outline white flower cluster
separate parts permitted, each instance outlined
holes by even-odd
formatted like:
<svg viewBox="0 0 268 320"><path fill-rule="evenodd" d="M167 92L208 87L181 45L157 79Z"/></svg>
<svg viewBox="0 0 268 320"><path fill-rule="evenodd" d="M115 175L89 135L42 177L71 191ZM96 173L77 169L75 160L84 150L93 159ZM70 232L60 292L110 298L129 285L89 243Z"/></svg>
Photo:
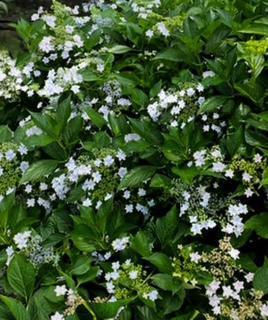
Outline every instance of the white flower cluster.
<svg viewBox="0 0 268 320"><path fill-rule="evenodd" d="M54 69L50 70L45 81L44 87L38 91L38 94L43 97L48 97L57 96L62 93L66 90L70 90L78 94L80 90L80 86L83 81L83 76L79 73L80 69L76 66L74 66L70 68L60 68L55 71Z"/></svg>
<svg viewBox="0 0 268 320"><path fill-rule="evenodd" d="M196 188L195 193L191 193L186 191L184 191L182 195L184 202L181 203L180 216L181 216L187 213L189 214L189 220L191 224L191 231L194 235L201 234L203 230L213 229L216 225L216 222L210 217L205 214L206 210L210 204L211 194L206 191L206 186L200 186ZM201 211L197 209L200 206ZM197 204L197 208L196 207Z"/></svg>
<svg viewBox="0 0 268 320"><path fill-rule="evenodd" d="M138 1L132 1L131 6L132 11L139 15L138 16L138 17L145 20L149 17L148 16L154 11L152 10L158 8L161 4L161 0L148 0L141 3Z"/></svg>
<svg viewBox="0 0 268 320"><path fill-rule="evenodd" d="M115 252L122 251L126 248L129 243L129 237L125 237L116 239L112 242L112 246Z"/></svg>
<svg viewBox="0 0 268 320"><path fill-rule="evenodd" d="M185 123L191 122L195 117L198 110L200 106L204 103L205 99L201 94L204 90L204 87L200 83L187 87L179 91L176 91L173 89L166 90L162 89L158 95L157 100L147 106L147 111L152 120L156 122L160 119L162 115L168 116L169 120L169 124L173 127L179 126L182 128L187 124Z"/></svg>
<svg viewBox="0 0 268 320"><path fill-rule="evenodd" d="M222 231L228 234L233 234L237 237L241 235L244 230L244 224L242 221L242 216L247 214L248 210L247 206L242 204L243 203L239 203L237 204L233 204L229 205L227 212L228 221L226 225L222 227Z"/></svg>
<svg viewBox="0 0 268 320"><path fill-rule="evenodd" d="M68 288L64 285L60 285L62 286L56 286L55 290L54 290L57 297L58 297L62 296L66 298L66 302L65 303L67 307L64 312L64 314L57 312L49 318L51 319L49 320L64 320L66 316L70 316L74 314L76 309L79 305L83 303L83 299L72 289Z"/></svg>
<svg viewBox="0 0 268 320"><path fill-rule="evenodd" d="M138 188L137 192L134 192L134 190L131 191L127 189L123 191L123 197L126 201L125 208L125 212L128 213L132 213L136 210L138 212L142 213L145 217L149 215L150 211L151 208L155 206L155 200L147 196L147 191L143 188Z"/></svg>
<svg viewBox="0 0 268 320"><path fill-rule="evenodd" d="M47 264L51 263L56 266L59 261L59 254L55 253L53 247L49 246L43 246L42 242L43 242L41 235L33 235L31 231L24 231L26 232L17 233L13 239L17 249L25 254L32 264L36 266L43 264ZM8 256L7 265L9 264L13 257L15 253L14 249L12 247L8 247L6 252Z"/></svg>
<svg viewBox="0 0 268 320"><path fill-rule="evenodd" d="M110 302L117 300L117 295L120 291L121 284L124 288L124 286L130 290L134 290L145 299L153 301L157 300L159 297L158 291L149 285L143 278L144 273L141 266L136 266L132 263L130 258L120 265L119 261L112 263L111 267L113 271L105 273L106 286L107 292L111 295Z"/></svg>
<svg viewBox="0 0 268 320"><path fill-rule="evenodd" d="M16 64L16 61L10 57L6 51L0 51L0 97L7 100L12 101L16 100L21 92L28 92L31 96L31 91L29 87L23 83L25 77L23 73Z"/></svg>
<svg viewBox="0 0 268 320"><path fill-rule="evenodd" d="M99 113L103 115L104 119L107 120L110 113L114 113L123 109L127 109L131 106L131 102L130 100L123 97L122 96L122 92L120 84L116 81L109 81L104 85L102 89L105 94L103 101L103 103L98 110Z"/></svg>

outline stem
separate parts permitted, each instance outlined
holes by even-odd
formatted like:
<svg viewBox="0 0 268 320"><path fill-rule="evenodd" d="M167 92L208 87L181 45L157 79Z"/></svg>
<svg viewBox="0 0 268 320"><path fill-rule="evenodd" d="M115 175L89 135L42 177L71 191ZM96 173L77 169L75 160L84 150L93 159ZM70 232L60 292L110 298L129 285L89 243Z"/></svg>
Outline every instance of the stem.
<svg viewBox="0 0 268 320"><path fill-rule="evenodd" d="M199 314L200 312L197 310L196 310L192 317L191 316L190 320L194 320Z"/></svg>
<svg viewBox="0 0 268 320"><path fill-rule="evenodd" d="M92 316L93 320L97 320L97 318L93 310L92 309L84 299L83 304L83 306L87 309Z"/></svg>

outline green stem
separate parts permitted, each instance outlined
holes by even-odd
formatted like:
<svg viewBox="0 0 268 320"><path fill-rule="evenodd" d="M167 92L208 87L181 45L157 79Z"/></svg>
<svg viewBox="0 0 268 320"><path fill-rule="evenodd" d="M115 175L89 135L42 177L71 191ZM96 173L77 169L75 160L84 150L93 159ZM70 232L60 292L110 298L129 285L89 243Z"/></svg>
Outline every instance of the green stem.
<svg viewBox="0 0 268 320"><path fill-rule="evenodd" d="M193 315L190 319L191 320L193 320L198 316L200 312L197 310L196 309Z"/></svg>
<svg viewBox="0 0 268 320"><path fill-rule="evenodd" d="M92 309L84 299L83 304L86 309L87 309L92 316L93 320L97 320L97 318L93 310Z"/></svg>

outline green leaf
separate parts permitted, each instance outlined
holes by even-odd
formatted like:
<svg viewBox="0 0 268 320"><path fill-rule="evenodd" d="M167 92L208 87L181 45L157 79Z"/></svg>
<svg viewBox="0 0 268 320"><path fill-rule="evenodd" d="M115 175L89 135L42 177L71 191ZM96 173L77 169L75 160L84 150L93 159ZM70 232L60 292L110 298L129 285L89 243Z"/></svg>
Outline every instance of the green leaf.
<svg viewBox="0 0 268 320"><path fill-rule="evenodd" d="M161 145L163 142L163 138L159 130L155 125L150 122L142 121L135 119L129 118L129 119L131 126L136 133L137 133L143 138L151 144L154 145Z"/></svg>
<svg viewBox="0 0 268 320"><path fill-rule="evenodd" d="M13 132L10 130L8 126L2 126L4 125L0 126L0 143L11 141L13 136Z"/></svg>
<svg viewBox="0 0 268 320"><path fill-rule="evenodd" d="M113 133L116 137L122 135L127 134L129 131L129 126L125 118L122 114L120 116L110 113L108 117L109 123L111 127Z"/></svg>
<svg viewBox="0 0 268 320"><path fill-rule="evenodd" d="M268 184L268 167L266 167L263 173L263 178L261 183L263 186L267 186Z"/></svg>
<svg viewBox="0 0 268 320"><path fill-rule="evenodd" d="M164 60L168 61L177 62L183 61L183 58L180 51L178 49L174 48L170 48L166 50L162 52L161 52L154 57L153 60Z"/></svg>
<svg viewBox="0 0 268 320"><path fill-rule="evenodd" d="M211 112L219 109L223 107L229 99L229 97L223 96L213 96L215 97L208 98L201 106L198 113L200 114L208 112Z"/></svg>
<svg viewBox="0 0 268 320"><path fill-rule="evenodd" d="M21 178L20 183L21 184L28 182L30 182L37 181L41 179L45 176L49 175L54 172L54 171L57 167L59 161L55 160L41 160L31 165Z"/></svg>
<svg viewBox="0 0 268 320"><path fill-rule="evenodd" d="M36 272L33 266L30 262L28 262L24 256L20 255L16 255L12 260L8 268L7 272L7 276L8 282L11 287L14 291L14 292L28 300L33 291L35 283Z"/></svg>
<svg viewBox="0 0 268 320"><path fill-rule="evenodd" d="M145 260L149 261L151 263L155 266L156 266L159 271L165 273L171 273L172 271L173 270L171 261L166 254L159 252L157 252L150 256L145 258Z"/></svg>
<svg viewBox="0 0 268 320"><path fill-rule="evenodd" d="M93 124L97 126L98 128L102 128L106 123L106 122L102 116L96 111L92 108L86 108L85 110L88 115L90 118Z"/></svg>
<svg viewBox="0 0 268 320"><path fill-rule="evenodd" d="M142 185L142 184L153 176L157 168L154 166L141 166L133 169L124 177L119 186L119 189L123 189L131 187L137 187Z"/></svg>
<svg viewBox="0 0 268 320"><path fill-rule="evenodd" d="M253 282L254 287L256 290L260 290L265 294L267 294L268 292L268 268L265 264L263 267L259 268L255 274Z"/></svg>
<svg viewBox="0 0 268 320"><path fill-rule="evenodd" d="M81 74L83 78L84 81L87 82L95 82L99 80L100 80L98 75L94 74L93 72L88 69L86 69L82 71Z"/></svg>
<svg viewBox="0 0 268 320"><path fill-rule="evenodd" d="M1 295L0 298L7 306L10 311L16 320L30 320L30 316L28 314L26 309L21 302L13 298Z"/></svg>
<svg viewBox="0 0 268 320"><path fill-rule="evenodd" d="M113 46L114 47L108 49L107 51L110 53L117 54L122 54L128 52L132 50L130 47L123 45L117 45Z"/></svg>
<svg viewBox="0 0 268 320"><path fill-rule="evenodd" d="M32 118L34 123L41 129L51 137L53 138L57 138L59 134L60 129L57 125L56 121L52 118L49 115L36 112L30 112Z"/></svg>
<svg viewBox="0 0 268 320"><path fill-rule="evenodd" d="M126 300L119 300L115 302L99 303L91 303L90 306L93 310L96 315L97 315L98 319L108 319L115 318L117 315L120 308L124 306L130 302L130 299Z"/></svg>
<svg viewBox="0 0 268 320"><path fill-rule="evenodd" d="M62 97L59 101L59 105L58 105L56 114L57 122L59 125L59 130L62 131L66 125L69 118L71 114L71 96L69 95L66 97Z"/></svg>
<svg viewBox="0 0 268 320"><path fill-rule="evenodd" d="M167 188L171 186L171 179L164 175L160 174L155 174L152 179L150 185L150 187L155 188Z"/></svg>
<svg viewBox="0 0 268 320"><path fill-rule="evenodd" d="M131 248L142 256L145 257L151 256L152 244L148 235L145 231L139 231L132 240L131 243Z"/></svg>
<svg viewBox="0 0 268 320"><path fill-rule="evenodd" d="M263 23L254 23L247 25L238 31L238 32L243 33L250 34L254 34L268 36L268 25Z"/></svg>
<svg viewBox="0 0 268 320"><path fill-rule="evenodd" d="M172 170L172 172L180 177L185 183L190 184L193 182L194 178L200 175L200 171L198 168L194 167L183 167L181 168L177 167L173 167Z"/></svg>
<svg viewBox="0 0 268 320"><path fill-rule="evenodd" d="M268 239L268 213L262 213L252 217L248 220L247 221L245 225L245 229L253 230L261 237L265 239Z"/></svg>
<svg viewBox="0 0 268 320"><path fill-rule="evenodd" d="M164 246L170 244L179 223L178 211L176 207L177 206L173 206L169 212L163 217L158 219L157 220L155 224L155 230L156 236L159 240L161 244L164 248Z"/></svg>
<svg viewBox="0 0 268 320"><path fill-rule="evenodd" d="M182 286L182 282L181 282L170 275L161 273L163 274L156 274L152 276L153 281L154 285L155 285L162 289L162 290L171 291L174 293L175 293L181 290Z"/></svg>

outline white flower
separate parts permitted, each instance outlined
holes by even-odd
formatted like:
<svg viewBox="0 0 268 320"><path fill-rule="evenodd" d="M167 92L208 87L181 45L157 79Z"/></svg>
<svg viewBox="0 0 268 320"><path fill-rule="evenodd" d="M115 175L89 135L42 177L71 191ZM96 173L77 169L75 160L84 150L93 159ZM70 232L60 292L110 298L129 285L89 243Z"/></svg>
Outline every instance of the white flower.
<svg viewBox="0 0 268 320"><path fill-rule="evenodd" d="M262 160L262 156L261 155L257 153L257 154L254 155L254 162L256 163L260 163Z"/></svg>
<svg viewBox="0 0 268 320"><path fill-rule="evenodd" d="M115 292L115 287L113 283L111 282L107 282L106 284L106 288L109 294L110 293L111 294Z"/></svg>
<svg viewBox="0 0 268 320"><path fill-rule="evenodd" d="M118 160L121 161L126 159L126 154L121 150L119 150L116 156L117 156Z"/></svg>
<svg viewBox="0 0 268 320"><path fill-rule="evenodd" d="M147 296L148 299L152 301L153 301L157 300L158 296L158 294L157 290L152 290Z"/></svg>
<svg viewBox="0 0 268 320"><path fill-rule="evenodd" d="M197 263L200 261L201 257L201 255L199 253L195 252L190 254L190 258L192 262Z"/></svg>
<svg viewBox="0 0 268 320"><path fill-rule="evenodd" d="M47 25L52 28L55 28L56 24L56 17L52 15L43 15L42 17L42 21L43 19Z"/></svg>
<svg viewBox="0 0 268 320"><path fill-rule="evenodd" d="M138 194L141 198L142 197L146 195L146 191L142 188L139 188L138 190Z"/></svg>
<svg viewBox="0 0 268 320"><path fill-rule="evenodd" d="M29 162L25 161L22 161L20 164L20 169L22 172L23 174L29 167Z"/></svg>
<svg viewBox="0 0 268 320"><path fill-rule="evenodd" d="M160 33L161 34L166 37L168 37L170 34L169 30L168 30L163 22L161 22L157 24L157 28Z"/></svg>
<svg viewBox="0 0 268 320"><path fill-rule="evenodd" d="M94 172L92 175L93 179L95 183L99 183L101 181L102 177L102 175L97 171L98 172Z"/></svg>
<svg viewBox="0 0 268 320"><path fill-rule="evenodd" d="M97 71L101 73L105 70L105 65L103 63L99 63L98 65L97 63Z"/></svg>
<svg viewBox="0 0 268 320"><path fill-rule="evenodd" d="M28 184L25 186L25 192L29 194L30 193L32 192L32 186Z"/></svg>
<svg viewBox="0 0 268 320"><path fill-rule="evenodd" d="M27 248L28 242L31 236L31 231L24 231L26 232L18 233L16 234L13 239L17 247L21 250Z"/></svg>
<svg viewBox="0 0 268 320"><path fill-rule="evenodd" d="M57 297L59 296L63 296L67 293L67 289L65 285L61 285L63 286L56 286L56 288L54 290Z"/></svg>
<svg viewBox="0 0 268 320"><path fill-rule="evenodd" d="M129 273L129 277L132 281L133 280L137 279L138 273L137 271L132 271Z"/></svg>
<svg viewBox="0 0 268 320"><path fill-rule="evenodd" d="M261 313L261 316L264 317L268 317L268 304L266 303L267 304L263 304L260 309Z"/></svg>
<svg viewBox="0 0 268 320"><path fill-rule="evenodd" d="M6 248L7 259L6 263L7 267L10 263L14 255L14 250L12 246L10 246Z"/></svg>
<svg viewBox="0 0 268 320"><path fill-rule="evenodd" d="M193 225L192 223L191 230L191 231L194 235L201 234L202 228L203 228L201 224L199 223L194 223Z"/></svg>
<svg viewBox="0 0 268 320"><path fill-rule="evenodd" d="M63 315L58 312L57 312L49 318L51 319L49 320L64 320L65 319Z"/></svg>
<svg viewBox="0 0 268 320"><path fill-rule="evenodd" d="M120 238L117 239L112 242L112 246L113 248L116 252L124 250L127 246L129 242L129 237L124 237L120 239Z"/></svg>
<svg viewBox="0 0 268 320"><path fill-rule="evenodd" d="M129 199L131 195L130 191L126 190L125 190L123 194L123 196L125 199Z"/></svg>
<svg viewBox="0 0 268 320"><path fill-rule="evenodd" d="M150 29L148 30L147 30L145 34L146 34L146 36L150 39L154 36L154 32Z"/></svg>
<svg viewBox="0 0 268 320"><path fill-rule="evenodd" d="M253 192L250 188L248 188L245 190L245 194L247 198L251 197L254 193Z"/></svg>
<svg viewBox="0 0 268 320"><path fill-rule="evenodd" d="M193 155L195 161L195 165L198 167L203 166L205 163L205 159L206 151L204 150L200 150L202 151L196 151Z"/></svg>
<svg viewBox="0 0 268 320"><path fill-rule="evenodd" d="M125 135L124 139L126 143L132 141L138 141L142 138L137 134L133 133L131 134L129 134Z"/></svg>
<svg viewBox="0 0 268 320"><path fill-rule="evenodd" d="M132 213L134 209L134 208L133 204L129 204L125 206L125 209L126 213Z"/></svg>
<svg viewBox="0 0 268 320"><path fill-rule="evenodd" d="M226 165L224 163L220 162L215 162L217 163L213 163L212 171L213 170L215 172L223 172L226 167Z"/></svg>
<svg viewBox="0 0 268 320"><path fill-rule="evenodd" d="M223 292L223 296L227 298L232 297L233 297L234 293L234 292L231 288L230 286L222 286Z"/></svg>
<svg viewBox="0 0 268 320"><path fill-rule="evenodd" d="M65 28L66 32L70 34L72 34L74 31L74 27L69 25L68 24Z"/></svg>
<svg viewBox="0 0 268 320"><path fill-rule="evenodd" d="M107 156L103 159L103 161L105 166L109 167L113 165L114 161L113 157L109 155Z"/></svg>
<svg viewBox="0 0 268 320"><path fill-rule="evenodd" d="M8 150L5 154L5 156L6 160L11 161L16 157L16 153L12 150Z"/></svg>
<svg viewBox="0 0 268 320"><path fill-rule="evenodd" d="M123 167L121 167L118 172L119 177L122 179L127 173L127 168Z"/></svg>
<svg viewBox="0 0 268 320"><path fill-rule="evenodd" d="M245 275L245 278L248 283L252 282L254 277L254 273L250 273L252 272L248 273L249 274Z"/></svg>
<svg viewBox="0 0 268 320"><path fill-rule="evenodd" d="M27 200L27 207L34 207L35 205L35 199L33 198L31 198Z"/></svg>
<svg viewBox="0 0 268 320"><path fill-rule="evenodd" d="M54 50L54 42L53 44L54 38L50 36L45 36L41 41L39 44L39 49L43 52L48 53Z"/></svg>
<svg viewBox="0 0 268 320"><path fill-rule="evenodd" d="M235 260L237 260L239 258L239 254L240 254L239 250L233 248L228 252L231 257Z"/></svg>
<svg viewBox="0 0 268 320"><path fill-rule="evenodd" d="M28 153L28 149L25 145L21 144L18 149L18 152L22 155L26 155Z"/></svg>
<svg viewBox="0 0 268 320"><path fill-rule="evenodd" d="M187 96L191 97L195 94L195 90L192 88L190 88L186 90L186 92Z"/></svg>
<svg viewBox="0 0 268 320"><path fill-rule="evenodd" d="M233 178L234 174L233 170L229 169L227 171L226 169L225 175L226 177Z"/></svg>
<svg viewBox="0 0 268 320"><path fill-rule="evenodd" d="M238 292L239 293L243 288L244 290L244 282L242 281L236 281L233 285L237 293Z"/></svg>
<svg viewBox="0 0 268 320"><path fill-rule="evenodd" d="M244 172L242 176L243 181L248 182L250 182L252 178L252 176L246 172Z"/></svg>
<svg viewBox="0 0 268 320"><path fill-rule="evenodd" d="M202 75L204 79L210 77L214 77L215 75L216 74L212 71L205 71L205 73L204 71Z"/></svg>
<svg viewBox="0 0 268 320"><path fill-rule="evenodd" d="M40 18L39 14L35 13L31 16L31 20L34 21L40 20L38 19Z"/></svg>
<svg viewBox="0 0 268 320"><path fill-rule="evenodd" d="M83 206L88 207L92 206L92 201L88 198L84 200L82 204Z"/></svg>

